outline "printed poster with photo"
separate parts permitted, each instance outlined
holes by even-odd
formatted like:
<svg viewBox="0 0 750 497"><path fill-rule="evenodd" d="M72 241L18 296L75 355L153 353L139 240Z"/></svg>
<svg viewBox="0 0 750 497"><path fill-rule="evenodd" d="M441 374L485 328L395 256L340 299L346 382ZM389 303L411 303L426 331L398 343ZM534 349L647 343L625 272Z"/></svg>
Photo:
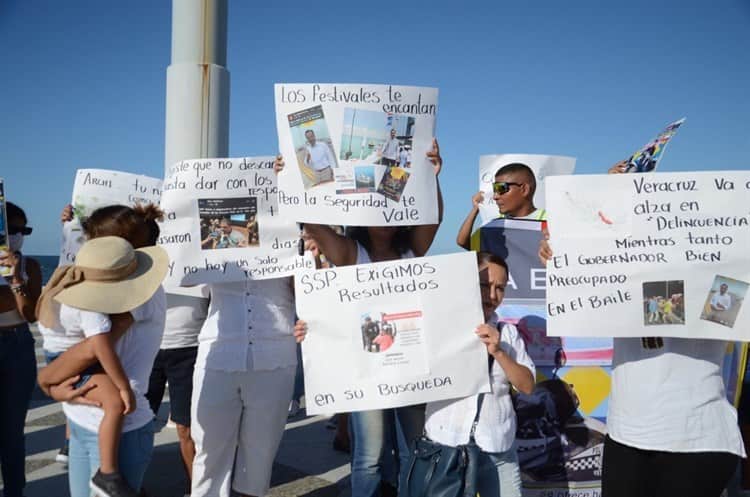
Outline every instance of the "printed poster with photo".
<svg viewBox="0 0 750 497"><path fill-rule="evenodd" d="M297 315L308 324L308 334L302 345L308 414L347 412L396 407L470 395L489 390L486 349L473 332L483 319L475 253L464 253L418 258L317 270L301 271L294 275Z"/></svg>
<svg viewBox="0 0 750 497"><path fill-rule="evenodd" d="M655 170L660 160L667 145L672 138L686 119L682 118L670 124L654 138L628 158L626 162L626 172L633 173L649 172Z"/></svg>
<svg viewBox="0 0 750 497"><path fill-rule="evenodd" d="M726 206L745 205L750 194L750 171L717 171L713 172L655 173L648 175L594 175L550 178L547 191L549 229L554 256L547 264L547 298L548 334L555 336L679 337L750 341L750 311L745 303L750 276L750 214Z"/></svg>
<svg viewBox="0 0 750 497"><path fill-rule="evenodd" d="M120 205L133 206L137 204L160 203L162 180L147 176L112 170L96 169L79 169L76 173L71 201L74 217L72 221L64 223L62 233L61 249L59 261L59 265L72 264L75 260L75 256L85 240L82 224L91 213L101 207L112 205Z"/></svg>
<svg viewBox="0 0 750 497"><path fill-rule="evenodd" d="M545 208L545 178L554 175L568 175L573 174L577 160L573 157L531 154L496 154L480 156L479 165L479 189L483 194L483 201L480 205L480 218L482 226L499 216L499 208L494 197L493 184L495 180L496 172L506 165L518 163L528 166L534 173L536 181L536 188L534 196L534 205L538 208Z"/></svg>
<svg viewBox="0 0 750 497"><path fill-rule="evenodd" d="M277 176L273 169L273 157L245 157L247 158L197 159L178 162L167 169L161 205L167 215L161 226L160 245L168 251L171 260L167 280L172 286L275 278L289 276L299 269L311 266L313 262L299 255L300 234L297 225L279 211Z"/></svg>
<svg viewBox="0 0 750 497"><path fill-rule="evenodd" d="M281 152L287 165L279 176L281 209L295 221L327 224L385 226L433 224L437 222L437 191L433 168L426 155L432 146L437 108L438 89L388 85L322 84L276 84L275 89L277 128Z"/></svg>

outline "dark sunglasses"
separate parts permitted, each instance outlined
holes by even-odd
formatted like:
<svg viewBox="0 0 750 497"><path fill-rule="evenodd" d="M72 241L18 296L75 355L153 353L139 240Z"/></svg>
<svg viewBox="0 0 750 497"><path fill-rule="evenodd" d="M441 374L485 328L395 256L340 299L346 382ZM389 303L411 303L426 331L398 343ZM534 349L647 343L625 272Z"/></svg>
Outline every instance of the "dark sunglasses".
<svg viewBox="0 0 750 497"><path fill-rule="evenodd" d="M511 186L517 186L519 187L523 185L522 183L510 182L493 182L493 192L497 194L502 195L509 191Z"/></svg>
<svg viewBox="0 0 750 497"><path fill-rule="evenodd" d="M8 234L11 235L19 234L19 233L25 236L30 236L34 228L25 226L23 227L9 226L8 229Z"/></svg>

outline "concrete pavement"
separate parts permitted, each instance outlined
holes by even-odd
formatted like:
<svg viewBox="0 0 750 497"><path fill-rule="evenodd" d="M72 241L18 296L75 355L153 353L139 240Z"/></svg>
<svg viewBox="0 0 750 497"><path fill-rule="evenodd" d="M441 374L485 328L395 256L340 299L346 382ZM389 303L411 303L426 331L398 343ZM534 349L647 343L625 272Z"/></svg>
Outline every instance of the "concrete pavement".
<svg viewBox="0 0 750 497"><path fill-rule="evenodd" d="M276 497L349 497L349 463L348 456L332 449L333 432L325 427L328 418L323 416L307 417L302 413L287 423L280 449L275 461L270 495ZM63 443L65 418L59 405L47 398L37 389L34 394L26 425L27 458L26 463L27 484L26 497L64 497L69 495L66 469L55 461L55 456ZM166 426L169 400L167 396L157 417L157 431L152 461L145 478L144 488L149 497L182 497L185 483L182 466L180 461L176 430ZM40 368L45 364L40 346L41 341L37 335L37 360Z"/></svg>

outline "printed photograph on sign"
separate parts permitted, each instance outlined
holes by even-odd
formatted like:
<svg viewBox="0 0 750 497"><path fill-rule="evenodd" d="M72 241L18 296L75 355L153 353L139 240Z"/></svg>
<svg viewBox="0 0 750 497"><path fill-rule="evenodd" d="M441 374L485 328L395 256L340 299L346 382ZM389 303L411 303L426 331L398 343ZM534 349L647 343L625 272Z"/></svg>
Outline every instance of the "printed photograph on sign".
<svg viewBox="0 0 750 497"><path fill-rule="evenodd" d="M259 245L259 228L257 218L257 197L252 197L242 198L198 199L198 208L200 220L201 240L201 249L208 250L249 247Z"/></svg>
<svg viewBox="0 0 750 497"><path fill-rule="evenodd" d="M395 202L399 202L402 194L405 188L410 175L411 174L404 169L399 167L388 167L383 175L377 191L389 199Z"/></svg>
<svg viewBox="0 0 750 497"><path fill-rule="evenodd" d="M643 290L643 313L644 325L648 326L655 325L685 325L684 288L684 281L680 280L673 280L671 281L649 282L644 282L642 286Z"/></svg>
<svg viewBox="0 0 750 497"><path fill-rule="evenodd" d="M365 309L360 312L359 326L359 332L355 338L356 347L363 351L362 358L365 364L362 373L367 376L382 374L396 377L403 374L404 368L424 374L429 372L426 350L426 338L423 323L423 314L421 310L413 309L405 310L381 307Z"/></svg>
<svg viewBox="0 0 750 497"><path fill-rule="evenodd" d="M738 314L747 292L749 283L719 275L716 276L709 292L700 317L701 319L714 322L728 327L733 328Z"/></svg>
<svg viewBox="0 0 750 497"><path fill-rule="evenodd" d="M370 312L362 314L361 323L362 345L365 352L378 353L387 351L397 342L401 345L407 345L420 343L421 321L422 311L414 311L396 314L388 314L381 312ZM398 335L403 332L403 336Z"/></svg>
<svg viewBox="0 0 750 497"><path fill-rule="evenodd" d="M305 190L324 183L334 182L334 170L338 168L338 164L328 128L321 105L313 107L287 115L294 147Z"/></svg>
<svg viewBox="0 0 750 497"><path fill-rule="evenodd" d="M369 165L371 166L354 166L355 189L355 193L363 193L374 192L376 191L375 174L375 166ZM342 191L337 191L337 193L342 193Z"/></svg>
<svg viewBox="0 0 750 497"><path fill-rule="evenodd" d="M393 166L410 167L411 163L410 157L415 127L415 117L359 109L345 108L344 113L340 152L340 160L360 161L387 166Z"/></svg>

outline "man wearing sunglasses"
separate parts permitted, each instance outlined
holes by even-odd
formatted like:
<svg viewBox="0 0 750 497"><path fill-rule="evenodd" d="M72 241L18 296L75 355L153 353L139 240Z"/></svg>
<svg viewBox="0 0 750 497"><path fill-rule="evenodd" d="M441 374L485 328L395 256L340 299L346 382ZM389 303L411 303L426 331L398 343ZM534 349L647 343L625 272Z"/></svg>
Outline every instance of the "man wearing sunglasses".
<svg viewBox="0 0 750 497"><path fill-rule="evenodd" d="M529 219L541 221L546 219L546 211L535 207L533 201L536 185L535 175L529 166L521 163L512 163L502 167L496 172L493 185L493 198L498 206L500 218L510 218ZM474 249L479 250L479 230L472 235L473 226L479 211L479 206L483 201L483 193L479 192L472 197L473 206L460 228L456 241L458 245L467 250Z"/></svg>

